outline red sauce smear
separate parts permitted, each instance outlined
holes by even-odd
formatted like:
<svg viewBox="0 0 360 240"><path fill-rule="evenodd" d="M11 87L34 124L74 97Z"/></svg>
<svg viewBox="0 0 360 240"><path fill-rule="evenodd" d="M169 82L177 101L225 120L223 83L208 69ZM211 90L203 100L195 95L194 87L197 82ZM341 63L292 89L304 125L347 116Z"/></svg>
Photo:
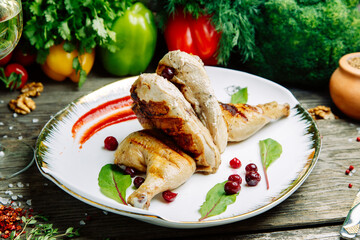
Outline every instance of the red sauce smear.
<svg viewBox="0 0 360 240"><path fill-rule="evenodd" d="M75 123L72 128L72 137L75 138L76 134L81 127L85 124L93 120L98 117L107 113L111 111L129 106L133 103L133 102L130 96L125 97L109 101L98 106L92 109L80 117Z"/></svg>
<svg viewBox="0 0 360 240"><path fill-rule="evenodd" d="M82 145L88 140L96 133L101 130L111 125L122 122L130 120L135 119L137 118L134 112L130 109L126 109L122 111L114 113L114 114L107 117L98 122L85 131L80 140L80 144L81 144L80 148L82 148Z"/></svg>

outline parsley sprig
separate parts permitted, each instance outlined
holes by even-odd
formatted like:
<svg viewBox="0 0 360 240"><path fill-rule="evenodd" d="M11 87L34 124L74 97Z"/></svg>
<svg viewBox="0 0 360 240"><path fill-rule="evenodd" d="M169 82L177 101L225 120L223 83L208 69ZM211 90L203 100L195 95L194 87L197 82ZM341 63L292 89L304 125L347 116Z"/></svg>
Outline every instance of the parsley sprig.
<svg viewBox="0 0 360 240"><path fill-rule="evenodd" d="M32 1L24 1L23 5L24 17L24 36L37 51L37 61L43 64L51 46L67 41L72 48L76 48L80 53L89 52L95 47L99 45L107 48L111 51L115 50L115 34L111 29L111 25L116 17L123 14L125 9L131 4L132 0L125 0L120 2L107 0L86 0L82 1L62 0L58 1L54 0L36 0Z"/></svg>
<svg viewBox="0 0 360 240"><path fill-rule="evenodd" d="M64 50L70 52L77 49L81 55L85 52L90 52L97 46L101 46L107 48L112 52L116 50L115 40L116 34L111 30L111 26L116 18L122 15L127 8L131 5L133 0L111 1L113 0L86 0L82 1L64 0L35 0L31 1L24 1L23 5L24 19L24 36L26 44L32 45L37 50L37 62L44 63L49 53L49 47L57 45L65 41ZM86 79L86 74L80 64L77 56L73 62L73 67L80 75L79 88L83 84Z"/></svg>

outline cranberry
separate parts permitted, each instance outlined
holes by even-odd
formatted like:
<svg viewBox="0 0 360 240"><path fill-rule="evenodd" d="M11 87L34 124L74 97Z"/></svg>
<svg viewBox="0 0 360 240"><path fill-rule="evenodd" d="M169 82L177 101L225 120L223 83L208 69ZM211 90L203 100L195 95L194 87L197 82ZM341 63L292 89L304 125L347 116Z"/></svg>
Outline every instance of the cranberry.
<svg viewBox="0 0 360 240"><path fill-rule="evenodd" d="M352 188L353 185L351 183L347 186L350 188Z"/></svg>
<svg viewBox="0 0 360 240"><path fill-rule="evenodd" d="M173 68L169 67L165 67L162 72L161 75L163 77L169 80L171 80L174 76L174 72L175 72Z"/></svg>
<svg viewBox="0 0 360 240"><path fill-rule="evenodd" d="M249 186L255 186L260 182L261 178L261 177L259 173L254 171L251 171L246 173L245 178L246 181Z"/></svg>
<svg viewBox="0 0 360 240"><path fill-rule="evenodd" d="M246 172L251 172L252 171L257 172L258 170L256 164L252 163L248 164L245 168Z"/></svg>
<svg viewBox="0 0 360 240"><path fill-rule="evenodd" d="M107 136L109 137L106 137L104 141L104 145L105 149L112 151L116 150L118 146L118 142L115 137L111 136Z"/></svg>
<svg viewBox="0 0 360 240"><path fill-rule="evenodd" d="M173 202L175 199L177 195L177 193L172 192L169 190L165 191L162 193L162 195L165 201L166 200L168 202Z"/></svg>
<svg viewBox="0 0 360 240"><path fill-rule="evenodd" d="M242 178L237 174L233 174L228 177L228 181L237 182L240 184L242 183Z"/></svg>
<svg viewBox="0 0 360 240"><path fill-rule="evenodd" d="M350 170L348 169L346 169L345 174L348 175L350 174Z"/></svg>
<svg viewBox="0 0 360 240"><path fill-rule="evenodd" d="M236 158L233 158L230 162L230 166L235 169L237 169L241 167L241 161L235 157Z"/></svg>
<svg viewBox="0 0 360 240"><path fill-rule="evenodd" d="M131 178L135 177L136 173L136 170L134 168L130 167L126 167L124 171L126 173L124 174L130 175Z"/></svg>
<svg viewBox="0 0 360 240"><path fill-rule="evenodd" d="M352 165L350 165L349 168L350 171L354 170L354 166Z"/></svg>
<svg viewBox="0 0 360 240"><path fill-rule="evenodd" d="M357 137L356 141L359 142L360 142L360 137Z"/></svg>
<svg viewBox="0 0 360 240"><path fill-rule="evenodd" d="M224 188L226 194L229 195L235 194L239 192L241 189L241 187L239 183L237 182L231 181L229 181L225 183Z"/></svg>
<svg viewBox="0 0 360 240"><path fill-rule="evenodd" d="M135 187L138 188L142 185L145 180L143 177L139 177L139 176L135 178L133 182Z"/></svg>

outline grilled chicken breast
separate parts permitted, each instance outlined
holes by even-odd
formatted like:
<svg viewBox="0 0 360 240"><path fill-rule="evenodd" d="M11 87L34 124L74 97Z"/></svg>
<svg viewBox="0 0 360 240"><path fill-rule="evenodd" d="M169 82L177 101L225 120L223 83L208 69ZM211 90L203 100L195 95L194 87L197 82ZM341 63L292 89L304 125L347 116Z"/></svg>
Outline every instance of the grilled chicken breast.
<svg viewBox="0 0 360 240"><path fill-rule="evenodd" d="M198 56L191 55L187 53L179 51L170 51L161 59L156 70L157 74L161 76L164 69L167 68L171 68L174 73L173 77L169 77L168 80L175 84L182 93L188 102L190 102L198 117L210 132L216 145L222 153L226 147L228 138L226 124L216 98L208 76L204 68L204 64Z"/></svg>
<svg viewBox="0 0 360 240"><path fill-rule="evenodd" d="M127 202L133 206L144 209L148 209L151 199L157 194L164 191L173 189L178 187L190 178L195 171L196 167L195 161L185 153L175 144L169 139L158 131L154 130L142 130L131 134L120 143L115 154L115 164L122 166L123 165L132 167L142 172L146 172L146 177L144 183L128 197Z"/></svg>
<svg viewBox="0 0 360 240"><path fill-rule="evenodd" d="M228 134L228 141L233 142L242 141L246 139L255 133L271 121L279 119L283 117L287 117L290 112L290 108L288 104L278 104L276 101L264 104L260 104L256 106L252 106L247 104L228 104L220 103L222 113L227 124Z"/></svg>
<svg viewBox="0 0 360 240"><path fill-rule="evenodd" d="M209 131L202 123L196 115L189 102L185 99L183 95L173 84L162 77L155 74L142 74L133 84L131 90L131 96L134 102L133 109L143 127L147 129L153 128L160 130L170 137L176 142L178 146L195 159L198 172L213 173L217 170L220 164L220 153L218 148L214 143L213 139Z"/></svg>

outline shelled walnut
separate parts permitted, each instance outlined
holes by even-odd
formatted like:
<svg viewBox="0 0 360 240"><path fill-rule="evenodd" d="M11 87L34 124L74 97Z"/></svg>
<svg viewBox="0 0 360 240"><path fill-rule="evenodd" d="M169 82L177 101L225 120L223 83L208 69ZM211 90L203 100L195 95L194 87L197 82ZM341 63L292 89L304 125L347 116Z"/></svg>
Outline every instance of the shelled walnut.
<svg viewBox="0 0 360 240"><path fill-rule="evenodd" d="M337 119L338 117L333 114L330 107L322 106L319 106L309 109L308 110L313 119L317 120L322 119Z"/></svg>
<svg viewBox="0 0 360 240"><path fill-rule="evenodd" d="M22 95L26 96L27 97L31 96L32 97L36 97L40 95L40 94L43 90L43 84L40 82L33 82L25 85L21 90Z"/></svg>
<svg viewBox="0 0 360 240"><path fill-rule="evenodd" d="M19 95L17 99L12 99L9 103L9 107L14 111L17 113L21 114L25 114L24 115L29 113L33 110L35 110L36 106L35 102L30 98L26 96L22 95Z"/></svg>

